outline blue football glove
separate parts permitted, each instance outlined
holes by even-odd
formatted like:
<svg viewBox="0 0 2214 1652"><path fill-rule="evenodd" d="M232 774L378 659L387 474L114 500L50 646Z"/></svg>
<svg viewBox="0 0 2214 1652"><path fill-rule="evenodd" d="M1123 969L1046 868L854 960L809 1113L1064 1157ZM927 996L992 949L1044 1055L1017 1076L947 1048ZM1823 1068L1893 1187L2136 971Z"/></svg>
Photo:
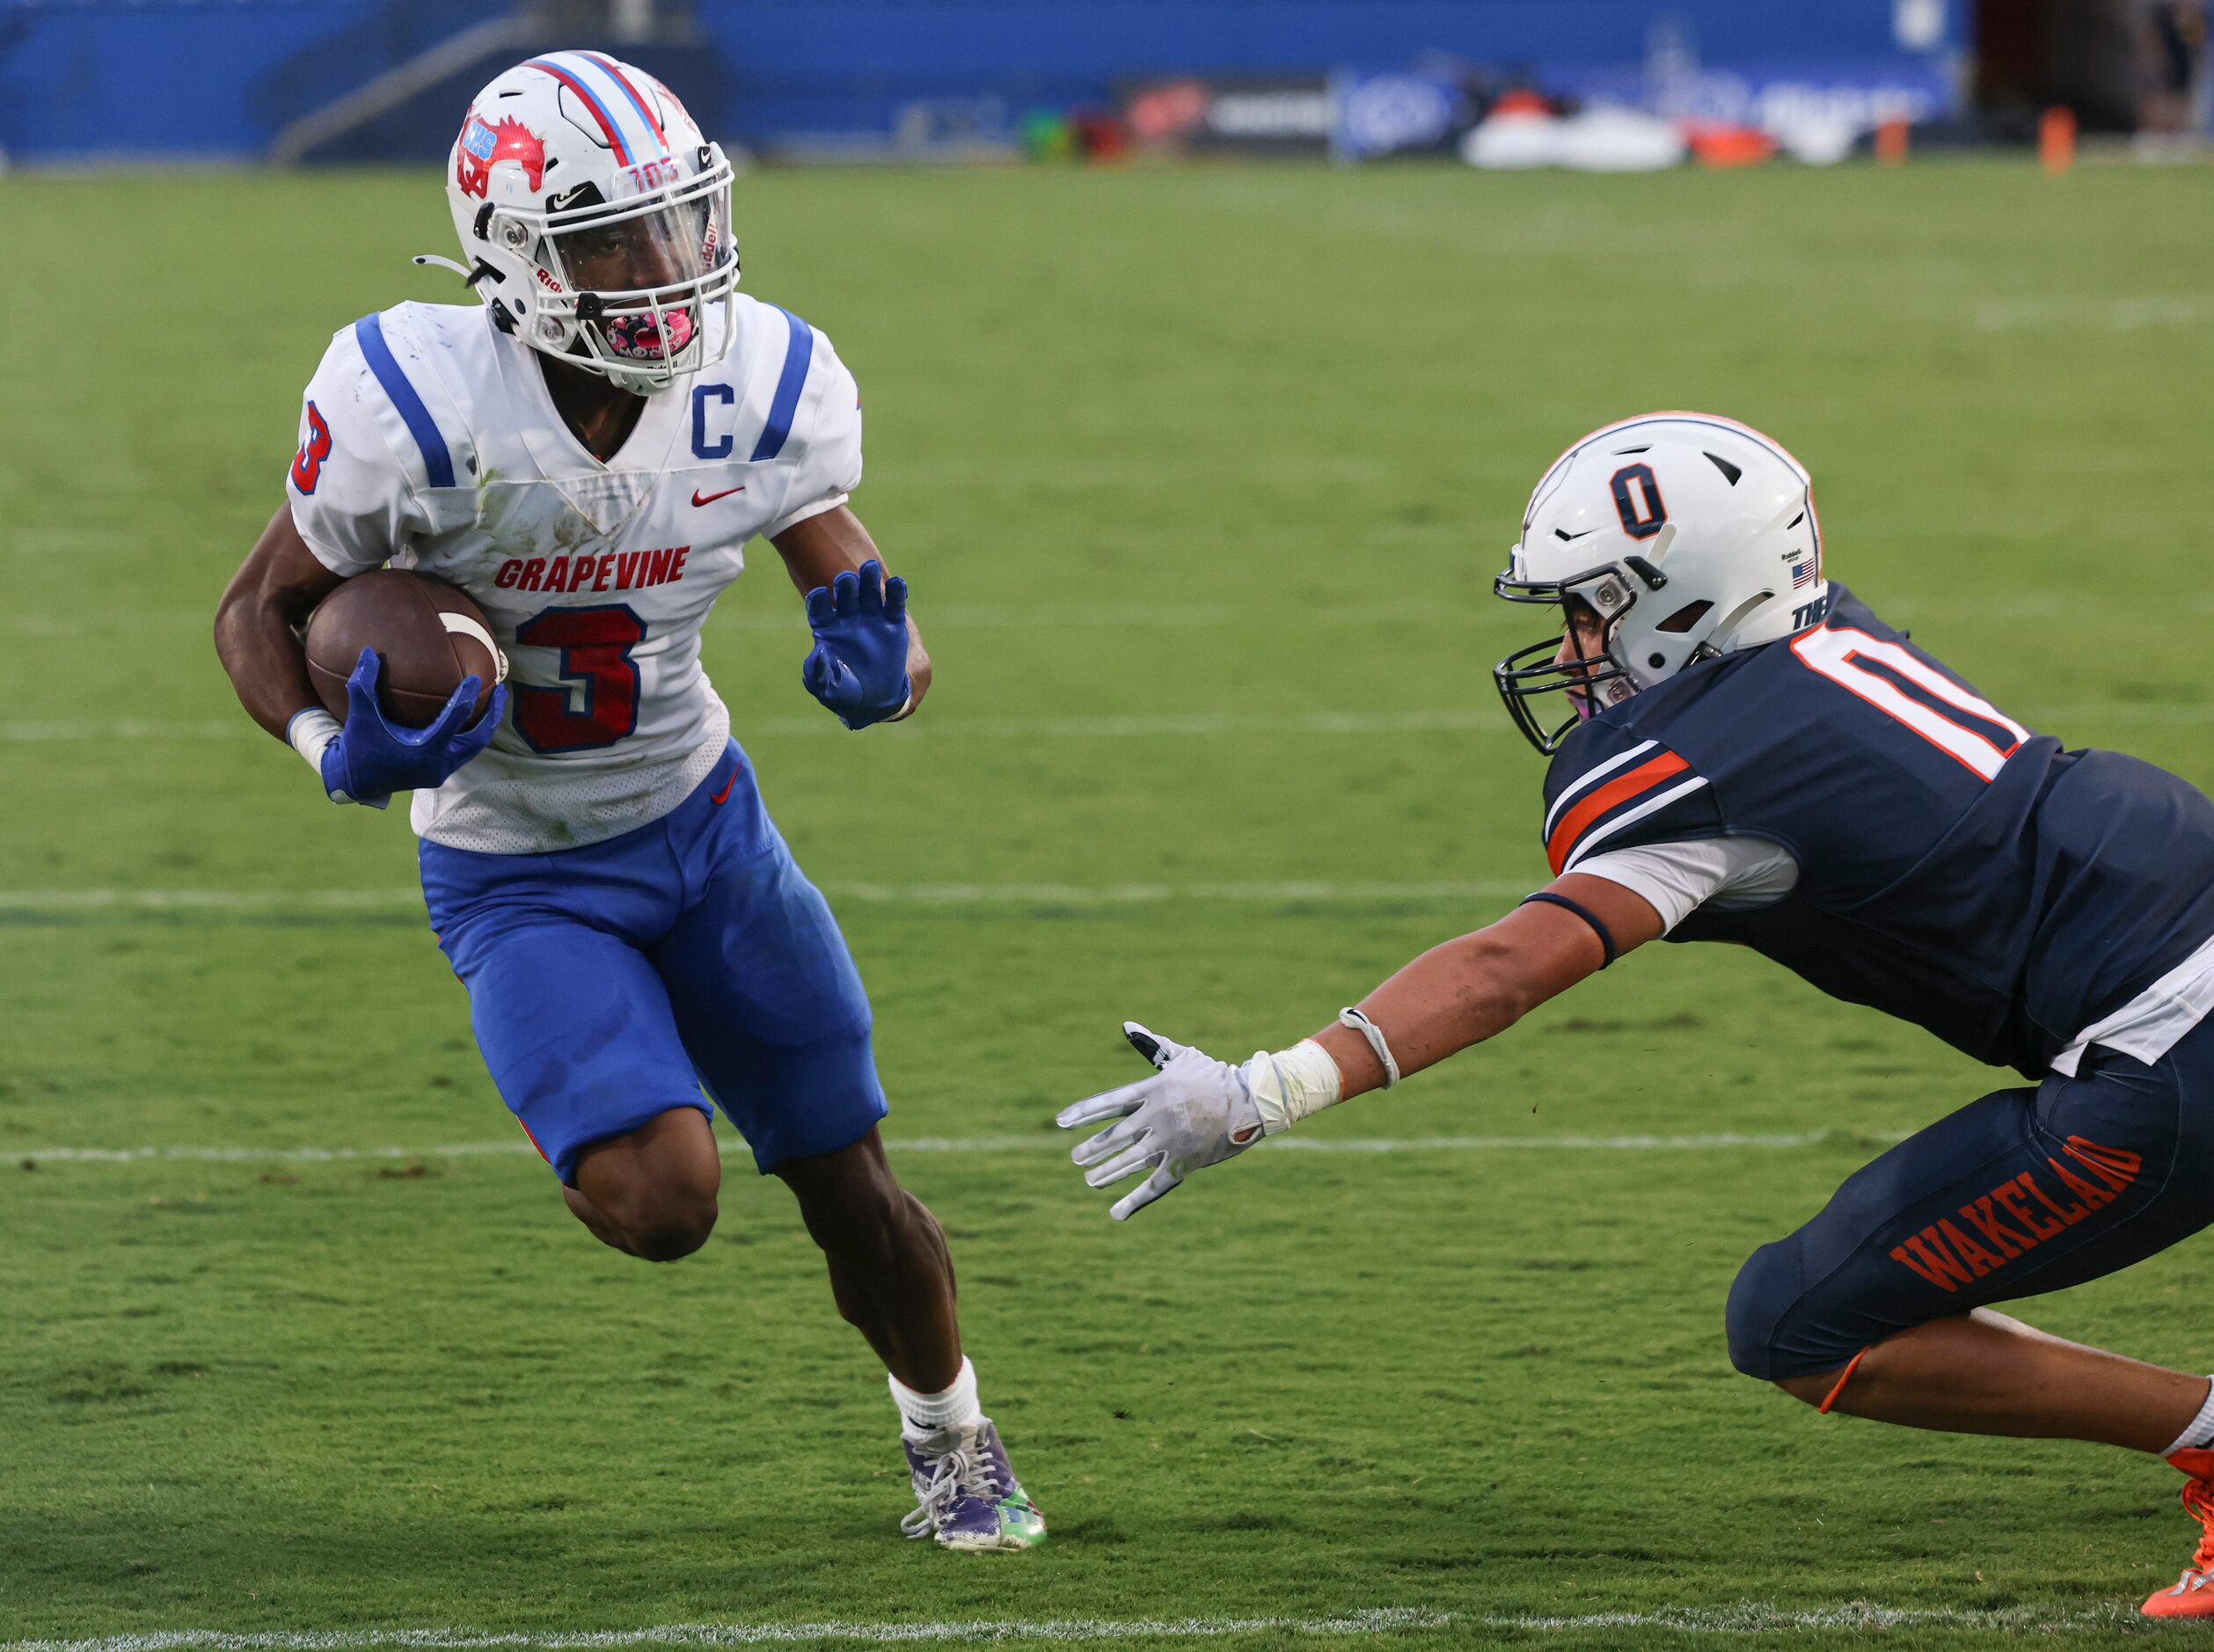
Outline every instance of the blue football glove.
<svg viewBox="0 0 2214 1652"><path fill-rule="evenodd" d="M886 580L880 562L871 558L857 571L841 571L828 588L816 588L807 594L807 615L815 642L802 665L802 684L851 729L859 729L898 714L911 696L911 684L906 667L909 644L905 582L897 576Z"/></svg>
<svg viewBox="0 0 2214 1652"><path fill-rule="evenodd" d="M376 696L380 662L373 650L364 648L347 682L348 713L338 737L325 749L319 764L326 792L382 808L398 791L435 787L488 746L506 709L506 688L497 687L483 717L471 727L464 728L481 688L481 680L472 673L463 679L435 720L425 729L398 727L387 723Z"/></svg>

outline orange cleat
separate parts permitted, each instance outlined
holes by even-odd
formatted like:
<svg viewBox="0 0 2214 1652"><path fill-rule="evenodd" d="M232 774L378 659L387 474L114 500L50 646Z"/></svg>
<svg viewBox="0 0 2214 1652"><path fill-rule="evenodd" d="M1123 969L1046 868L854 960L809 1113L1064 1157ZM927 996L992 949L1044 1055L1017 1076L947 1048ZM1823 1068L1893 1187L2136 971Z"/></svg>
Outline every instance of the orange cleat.
<svg viewBox="0 0 2214 1652"><path fill-rule="evenodd" d="M2175 1585L2155 1593L2142 1604L2141 1613L2155 1619L2214 1619L2214 1450L2187 1449L2174 1453L2167 1459L2188 1477L2181 1493L2183 1508L2202 1524L2203 1531L2191 1561Z"/></svg>

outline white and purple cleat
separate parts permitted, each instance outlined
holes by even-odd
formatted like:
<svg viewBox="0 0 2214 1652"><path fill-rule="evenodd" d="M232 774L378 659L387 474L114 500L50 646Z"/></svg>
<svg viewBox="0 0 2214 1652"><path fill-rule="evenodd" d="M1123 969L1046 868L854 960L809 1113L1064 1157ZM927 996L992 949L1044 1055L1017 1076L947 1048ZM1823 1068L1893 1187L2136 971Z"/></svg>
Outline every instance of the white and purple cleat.
<svg viewBox="0 0 2214 1652"><path fill-rule="evenodd" d="M920 1441L902 1438L918 1507L902 1519L902 1531L910 1538L933 1537L940 1546L958 1551L1023 1551L1040 1546L1047 1536L1043 1517L1020 1488L996 1428L988 1418L975 1423L946 1427Z"/></svg>

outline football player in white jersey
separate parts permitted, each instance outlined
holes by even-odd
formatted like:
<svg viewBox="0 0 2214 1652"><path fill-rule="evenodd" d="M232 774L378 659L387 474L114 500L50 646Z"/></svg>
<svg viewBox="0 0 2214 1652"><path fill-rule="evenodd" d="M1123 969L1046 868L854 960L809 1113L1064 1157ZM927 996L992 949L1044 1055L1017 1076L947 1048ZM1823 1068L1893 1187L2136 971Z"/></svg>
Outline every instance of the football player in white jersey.
<svg viewBox="0 0 2214 1652"><path fill-rule="evenodd" d="M771 823L699 659L701 625L756 535L773 544L805 600L815 644L801 668L805 686L853 729L911 714L930 683L929 657L848 498L862 472L856 383L825 337L793 315L738 295L729 163L658 81L603 54L563 51L499 75L473 101L450 156L446 186L474 303L399 305L340 330L307 388L287 498L223 596L216 647L249 714L304 756L332 801L378 806L410 789L426 903L441 946L469 990L475 1033L501 1093L556 1173L571 1211L603 1243L652 1261L698 1250L713 1225L721 1166L703 1089L792 1191L828 1263L836 1304L888 1366L917 1504L902 1528L955 1549L1027 1549L1043 1539L961 1354L951 1266L938 1224L892 1177L876 1128L887 1109L871 1054L869 1003L834 919ZM387 565L439 576L471 595L513 666L490 713L464 729L473 677L427 730L392 727L377 707L376 654L361 655L343 725L321 708L307 672L298 628L342 580Z"/></svg>

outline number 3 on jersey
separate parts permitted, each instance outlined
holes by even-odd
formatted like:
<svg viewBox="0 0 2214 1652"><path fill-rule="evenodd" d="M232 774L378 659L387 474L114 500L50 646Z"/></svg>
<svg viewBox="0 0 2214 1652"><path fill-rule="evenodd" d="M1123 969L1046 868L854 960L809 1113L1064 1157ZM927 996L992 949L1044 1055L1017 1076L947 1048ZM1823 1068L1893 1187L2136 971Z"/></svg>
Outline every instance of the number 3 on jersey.
<svg viewBox="0 0 2214 1652"><path fill-rule="evenodd" d="M617 604L575 609L556 608L543 611L516 628L518 645L559 649L559 672L565 686L516 685L514 723L526 742L539 753L563 753L607 747L636 731L641 677L632 651L647 635L646 625L627 605ZM581 690L581 710L573 705L576 688Z"/></svg>

